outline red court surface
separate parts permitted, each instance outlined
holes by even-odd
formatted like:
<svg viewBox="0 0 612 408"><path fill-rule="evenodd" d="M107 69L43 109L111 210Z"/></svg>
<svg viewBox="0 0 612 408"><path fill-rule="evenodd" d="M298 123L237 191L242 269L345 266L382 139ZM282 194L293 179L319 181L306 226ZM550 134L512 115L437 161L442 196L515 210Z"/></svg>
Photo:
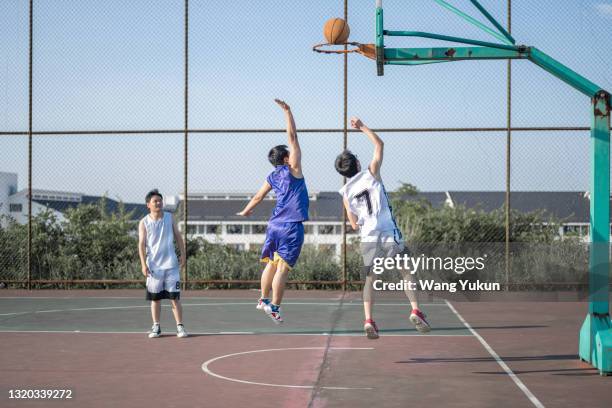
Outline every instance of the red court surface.
<svg viewBox="0 0 612 408"><path fill-rule="evenodd" d="M369 340L360 333L359 294L335 292L287 292L287 324L280 329L254 309L252 299L258 296L253 291L184 292L186 328L195 335L179 340L170 329L172 321L161 322L166 334L158 339L148 339L145 334L151 322L141 291L3 291L0 295L0 338L3 346L0 381L2 407L64 406L85 407L270 407L566 407L608 407L612 377L601 377L598 371L577 359L578 333L588 304L577 302L434 302L425 307L434 330L429 335L419 335L401 315L405 308L386 299L377 310L381 325L381 339ZM9 399L9 390L72 389L72 399L57 400ZM237 332L248 323L262 329L243 334L221 334L222 325L212 326L219 319L234 321L232 331ZM59 327L61 319L71 319L76 326ZM161 312L169 320L169 308ZM312 312L319 317L307 322Z"/></svg>

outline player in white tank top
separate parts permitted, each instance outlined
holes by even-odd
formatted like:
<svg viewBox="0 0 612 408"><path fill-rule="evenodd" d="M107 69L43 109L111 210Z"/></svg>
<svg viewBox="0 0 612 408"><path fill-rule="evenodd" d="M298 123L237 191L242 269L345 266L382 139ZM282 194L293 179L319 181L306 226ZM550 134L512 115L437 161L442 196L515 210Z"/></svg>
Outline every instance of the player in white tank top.
<svg viewBox="0 0 612 408"><path fill-rule="evenodd" d="M354 230L360 229L361 244L364 266L367 270L365 278L363 299L365 316L364 329L369 339L378 339L378 329L372 317L374 291L373 286L374 278L370 272L373 260L378 257L392 257L404 250L404 244L401 233L396 224L392 210L380 174L383 158L384 144L377 134L364 125L360 119L353 117L351 121L351 126L365 133L374 146L374 155L368 167L362 171L360 163L356 156L349 151L345 151L337 157L335 165L338 172L349 179L340 191L350 224ZM406 289L405 293L408 297L413 308L409 318L420 332L428 332L430 328L423 313L419 309L417 300L414 292ZM404 275L404 280L410 280L410 273Z"/></svg>
<svg viewBox="0 0 612 408"><path fill-rule="evenodd" d="M146 197L146 204L150 213L139 222L139 253L143 275L146 277L147 299L151 301L151 312L154 326L149 334L150 338L159 337L161 333L160 325L161 299L171 299L173 312L177 325L177 337L188 337L182 322L182 306L180 302L180 267L185 266L186 251L184 242L171 214L163 211L163 198L158 190L151 190ZM175 239L181 255L180 263L177 258L174 245Z"/></svg>
<svg viewBox="0 0 612 408"><path fill-rule="evenodd" d="M146 230L146 263L149 269L155 271L159 270L174 269L178 267L178 261L174 246L174 235L172 214L162 211L162 215L161 219L154 219L151 214L146 215L142 220Z"/></svg>

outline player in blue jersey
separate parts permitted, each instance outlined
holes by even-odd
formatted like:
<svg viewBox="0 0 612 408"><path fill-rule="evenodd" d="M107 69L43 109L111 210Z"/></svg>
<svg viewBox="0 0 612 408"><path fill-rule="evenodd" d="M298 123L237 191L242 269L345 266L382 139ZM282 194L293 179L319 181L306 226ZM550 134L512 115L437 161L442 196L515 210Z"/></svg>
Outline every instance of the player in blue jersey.
<svg viewBox="0 0 612 408"><path fill-rule="evenodd" d="M267 263L261 278L261 295L256 309L263 309L276 324L284 322L280 307L289 271L297 262L304 240L304 228L302 223L308 219L309 198L304 178L302 173L301 156L301 151L296 132L295 122L290 108L284 101L274 99L284 112L287 124L288 146L284 145L275 146L269 151L268 158L270 162L275 168L268 176L263 185L242 211L238 215L249 216L270 191L274 190L277 202L270 218L266 233L266 237L261 256L261 261ZM271 289L273 294L271 302L269 297Z"/></svg>

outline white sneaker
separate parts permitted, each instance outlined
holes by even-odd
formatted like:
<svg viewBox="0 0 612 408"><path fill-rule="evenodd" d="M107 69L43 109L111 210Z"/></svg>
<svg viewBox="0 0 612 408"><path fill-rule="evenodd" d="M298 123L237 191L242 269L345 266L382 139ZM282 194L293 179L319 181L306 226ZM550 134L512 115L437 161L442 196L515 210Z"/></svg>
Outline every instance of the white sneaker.
<svg viewBox="0 0 612 408"><path fill-rule="evenodd" d="M427 333L432 329L426 319L426 315L418 309L413 309L409 318L412 323L414 324L416 329L421 333Z"/></svg>
<svg viewBox="0 0 612 408"><path fill-rule="evenodd" d="M152 328L148 335L149 338L157 338L161 336L161 329L159 324L154 324L152 327Z"/></svg>
<svg viewBox="0 0 612 408"><path fill-rule="evenodd" d="M364 321L364 330L368 339L373 339L371 340L377 339L379 338L379 334L378 329L376 323L371 319L369 319Z"/></svg>
<svg viewBox="0 0 612 408"><path fill-rule="evenodd" d="M284 322L281 311L280 306L272 305L271 303L263 306L263 308L268 317L273 320L276 324L280 324Z"/></svg>
<svg viewBox="0 0 612 408"><path fill-rule="evenodd" d="M256 307L256 309L260 310L264 310L264 306L270 304L270 300L266 298L260 298Z"/></svg>
<svg viewBox="0 0 612 408"><path fill-rule="evenodd" d="M177 325L177 337L181 338L185 338L188 337L188 333L186 331L183 325L184 324L181 324Z"/></svg>

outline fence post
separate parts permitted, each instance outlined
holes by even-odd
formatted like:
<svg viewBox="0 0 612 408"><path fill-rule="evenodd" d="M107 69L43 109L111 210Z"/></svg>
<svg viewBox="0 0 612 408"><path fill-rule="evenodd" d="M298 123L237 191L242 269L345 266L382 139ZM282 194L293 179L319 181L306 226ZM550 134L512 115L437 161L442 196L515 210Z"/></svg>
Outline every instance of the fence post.
<svg viewBox="0 0 612 408"><path fill-rule="evenodd" d="M344 53L343 68L343 150L347 149L348 141L348 126L347 128L348 115L348 53ZM345 211L344 210L344 206L342 203L342 290L347 291L347 262L346 253L347 249L346 230L346 224L347 220ZM344 0L344 20L348 25L348 0ZM346 177L343 177L343 184L346 184ZM343 49L347 50L347 45L345 44Z"/></svg>
<svg viewBox="0 0 612 408"><path fill-rule="evenodd" d="M506 153L506 182L505 205L505 287L507 292L509 289L510 262L510 236L511 186L511 140L512 142L511 121L511 78L512 70L511 72L512 63L510 59L508 59L507 64L507 130ZM511 36L511 0L508 0L507 4L508 22L508 32Z"/></svg>
<svg viewBox="0 0 612 408"><path fill-rule="evenodd" d="M33 110L32 103L33 71L33 0L30 0L29 5L29 64L28 68L29 72L28 99L28 190L28 215L27 260L27 289L31 291L32 269L32 130L32 118Z"/></svg>
<svg viewBox="0 0 612 408"><path fill-rule="evenodd" d="M188 232L188 176L188 144L189 134L188 111L188 55L188 45L189 1L185 0L184 7L184 90L184 195L183 218L184 232L185 258L183 286L182 290L185 290L187 286L188 276L188 259L186 251Z"/></svg>

